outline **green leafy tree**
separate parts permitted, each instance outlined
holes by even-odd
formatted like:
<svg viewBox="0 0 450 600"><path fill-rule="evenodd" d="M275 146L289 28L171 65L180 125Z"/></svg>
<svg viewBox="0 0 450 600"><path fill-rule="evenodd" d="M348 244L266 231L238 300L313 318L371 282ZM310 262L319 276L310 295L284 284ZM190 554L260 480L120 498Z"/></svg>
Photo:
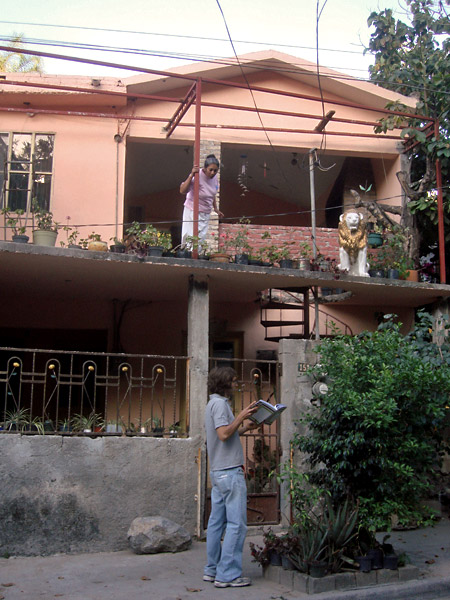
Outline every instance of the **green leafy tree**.
<svg viewBox="0 0 450 600"><path fill-rule="evenodd" d="M447 343L439 346L431 342L432 318L423 312L414 331L405 337L400 332L400 325L391 318L381 324L376 332L364 332L356 336L341 336L323 340L320 346L320 364L311 370L329 379L329 391L322 399L320 408L314 410L304 419L308 425L308 434L295 436L294 447L306 454L311 471L308 475L311 481L329 492L336 503L347 497L359 502L361 518L365 524L373 529L390 528L391 516L395 514L402 523L426 523L430 516L430 511L423 501L430 493L440 466L445 445L443 435L450 422L448 402L450 391L450 347Z"/></svg>
<svg viewBox="0 0 450 600"><path fill-rule="evenodd" d="M373 13L368 17L368 25L374 27L367 51L375 55L375 64L369 69L371 80L376 84L407 96L417 97L417 110L420 114L437 119L439 123L439 136L427 136L422 129L427 124L416 119L406 119L398 115L383 119L376 131L380 132L400 126L403 138L420 142L411 152L411 174L403 174L401 181L408 196L408 210L415 215L422 237L422 249L426 252L426 248L437 241L437 201L435 160L439 157L442 169L444 206L447 240L450 239L450 143L450 104L449 100L450 78L450 21L446 9L450 4L450 0L405 0L409 13L407 23L394 18L391 8ZM393 110L406 110L405 106L394 103L387 106Z"/></svg>
<svg viewBox="0 0 450 600"><path fill-rule="evenodd" d="M11 50L0 52L0 72L43 72L43 62L41 57L28 55L14 51L23 47L22 40L22 35L15 35L12 40L11 45Z"/></svg>

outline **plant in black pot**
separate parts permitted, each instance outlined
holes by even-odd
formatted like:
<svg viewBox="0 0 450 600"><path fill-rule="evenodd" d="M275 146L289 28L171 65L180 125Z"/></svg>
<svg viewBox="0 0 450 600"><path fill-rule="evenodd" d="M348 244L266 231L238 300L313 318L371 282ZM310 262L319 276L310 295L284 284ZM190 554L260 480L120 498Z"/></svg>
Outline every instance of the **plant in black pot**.
<svg viewBox="0 0 450 600"><path fill-rule="evenodd" d="M126 246L123 240L119 238L115 237L113 237L109 240L113 242L110 246L110 251L114 253L125 253L126 251Z"/></svg>
<svg viewBox="0 0 450 600"><path fill-rule="evenodd" d="M26 231L27 217L23 209L18 209L15 211L11 211L9 208L5 207L0 211L3 216L4 214L4 220L5 226L11 229L12 237L12 241L18 243L27 243L30 237L26 235ZM14 212L14 216L12 213Z"/></svg>
<svg viewBox="0 0 450 600"><path fill-rule="evenodd" d="M378 277L385 278L385 263L383 255L376 251L373 251L368 253L369 273L370 277Z"/></svg>
<svg viewBox="0 0 450 600"><path fill-rule="evenodd" d="M165 250L169 250L172 246L172 242L171 233L160 231L151 224L142 224L136 221L125 231L128 237L129 247L129 251L141 257L150 256L161 256Z"/></svg>
<svg viewBox="0 0 450 600"><path fill-rule="evenodd" d="M244 217L239 220L238 228L234 232L229 234L227 242L228 247L234 255L236 264L248 264L249 260L249 253L251 248L248 242L250 220Z"/></svg>
<svg viewBox="0 0 450 600"><path fill-rule="evenodd" d="M254 561L259 563L261 566L265 567L271 564L275 566L282 566L282 557L283 549L285 546L284 536L276 535L270 527L269 529L263 532L263 546L258 546L252 542L249 544L252 556Z"/></svg>

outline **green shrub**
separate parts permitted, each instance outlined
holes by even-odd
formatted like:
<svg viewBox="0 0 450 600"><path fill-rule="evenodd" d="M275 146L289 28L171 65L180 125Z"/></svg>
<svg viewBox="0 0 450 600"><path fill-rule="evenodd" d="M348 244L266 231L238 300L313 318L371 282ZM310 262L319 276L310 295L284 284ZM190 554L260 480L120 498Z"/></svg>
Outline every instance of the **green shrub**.
<svg viewBox="0 0 450 600"><path fill-rule="evenodd" d="M426 524L433 515L423 501L428 495L441 462L444 447L443 432L449 423L450 365L450 351L447 342L439 347L431 341L433 319L421 311L416 328L405 337L400 332L400 326L391 315L381 324L376 332L364 332L356 336L339 335L335 338L323 340L319 348L320 364L310 369L312 373L326 375L329 389L320 406L304 419L310 428L307 436L296 435L293 441L294 447L307 454L311 470L310 481L329 491L334 502L340 502L349 497L358 502L360 519L371 529L385 529L390 527L391 517L395 514L401 524L411 523Z"/></svg>

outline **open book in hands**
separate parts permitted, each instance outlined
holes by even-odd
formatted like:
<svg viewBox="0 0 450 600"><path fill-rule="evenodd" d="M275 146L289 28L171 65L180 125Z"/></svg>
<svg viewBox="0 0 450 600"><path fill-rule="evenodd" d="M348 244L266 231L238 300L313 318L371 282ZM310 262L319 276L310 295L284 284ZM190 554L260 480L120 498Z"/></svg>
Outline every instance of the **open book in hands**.
<svg viewBox="0 0 450 600"><path fill-rule="evenodd" d="M273 405L263 400L259 400L255 406L259 409L248 418L257 424L264 424L269 425L273 423L277 419L278 419L282 412L287 408L286 405L280 404Z"/></svg>

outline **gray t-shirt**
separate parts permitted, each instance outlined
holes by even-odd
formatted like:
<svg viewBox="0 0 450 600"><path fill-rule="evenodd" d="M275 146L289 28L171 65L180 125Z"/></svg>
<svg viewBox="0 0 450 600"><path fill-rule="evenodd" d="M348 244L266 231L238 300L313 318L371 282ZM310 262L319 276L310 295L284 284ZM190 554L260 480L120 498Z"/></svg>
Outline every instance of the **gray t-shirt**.
<svg viewBox="0 0 450 600"><path fill-rule="evenodd" d="M221 470L236 467L244 464L244 455L239 435L237 431L226 441L220 441L215 429L219 427L228 425L234 420L234 416L229 404L228 399L217 394L211 394L205 413L205 423L207 443L207 450L211 470Z"/></svg>

